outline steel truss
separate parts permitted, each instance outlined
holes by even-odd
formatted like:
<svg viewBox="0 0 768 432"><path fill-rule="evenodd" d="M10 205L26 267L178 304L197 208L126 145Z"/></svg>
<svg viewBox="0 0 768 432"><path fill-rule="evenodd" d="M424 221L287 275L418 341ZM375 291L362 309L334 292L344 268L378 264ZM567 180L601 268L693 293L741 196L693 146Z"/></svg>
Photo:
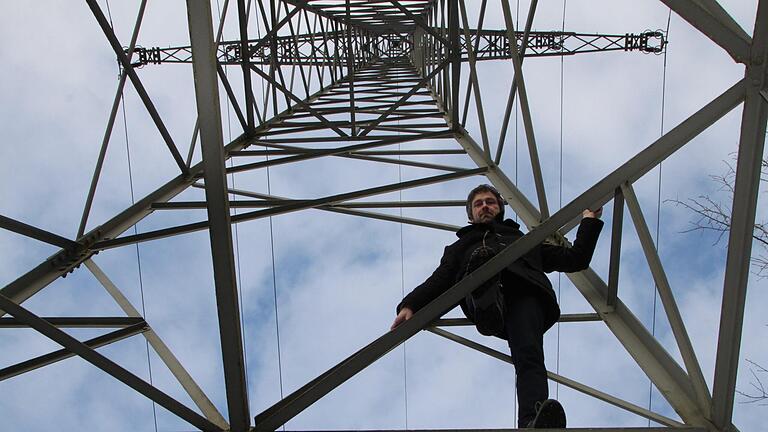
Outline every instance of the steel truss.
<svg viewBox="0 0 768 432"><path fill-rule="evenodd" d="M649 31L637 34L611 35L553 31L530 31L527 57L556 56L609 51L638 51L648 53L661 53L666 43L663 33L659 31ZM318 49L318 47L328 45L334 49L333 42L345 37L343 32L330 31L323 33L309 33L277 37L277 61L283 65L301 65L316 66L334 62L335 57L345 58L348 48L342 44L338 46L337 52ZM484 30L470 29L469 38L460 34L463 61L469 61L468 51L473 47L478 60L511 59L509 39L506 30ZM356 36L356 44L362 45L365 53L387 58L410 56L414 46L409 34L390 33L373 36L359 32ZM134 67L167 63L192 63L191 45L165 48L156 47L148 48L140 47L135 50L138 58L132 63ZM223 65L236 65L242 61L243 52L239 41L228 41L218 44L217 55L218 62ZM247 51L251 63L269 65L271 61L270 47L256 39L250 39ZM517 31L514 36L518 46L522 45L525 32ZM355 68L365 63L364 59L355 61Z"/></svg>
<svg viewBox="0 0 768 432"><path fill-rule="evenodd" d="M76 239L69 239L6 217L0 217L0 227L60 247L60 251L0 290L0 309L13 318L0 318L0 327L29 326L65 348L0 370L0 381L75 355L85 359L201 430L275 430L323 396L423 329L509 363L508 356L444 330L467 322L439 319L468 293L542 241L568 242L563 237L584 208L615 202L609 277L607 283L591 269L568 276L593 308L594 313L563 316L562 321L603 321L679 415L680 422L551 372L551 380L671 428L700 431L731 431L736 375L748 274L748 267L768 109L768 0L760 0L752 36L747 35L715 1L662 1L746 67L745 77L556 212L548 209L522 66L523 57L618 49L661 50L666 42L659 33L605 37L530 30L537 3L533 1L524 31L515 30L508 0L499 2L507 27L501 31L481 29L487 1L482 2L479 26L471 28L464 0L337 1L301 0L255 2L267 36L259 40L248 39L248 11L244 0L236 2L240 40L220 43L221 30L214 32L209 1L187 0L191 47L147 50L135 47L146 1L142 1L129 49L124 50L95 0L86 1L124 69ZM495 185L529 229L527 234L395 329L388 332L251 419L245 385L243 353L230 224L310 209L320 210L445 230L457 230L456 226L376 212L377 208L463 206L460 200L357 202L361 198L479 175ZM716 121L743 103L743 109L733 209L714 384L710 393L632 185ZM210 235L228 413L225 420L177 359L92 258L99 251L206 229ZM86 232L88 217L123 87L129 79L151 116L179 170L177 176L104 223ZM437 175L304 200L227 187L225 175L327 157L427 168L438 171ZM619 298L618 277L622 211L627 205L683 360L679 365ZM151 62L189 62L194 50L194 80L199 119L194 134L200 138L202 162L191 164L195 142L184 160L135 69ZM75 270L84 263L124 311L127 317L68 318L36 316L21 305L57 279ZM193 410L96 352L94 348L142 333L194 401L199 411ZM492 148L487 130L476 64L480 59L511 59L515 72L499 144ZM537 193L535 205L499 167L511 106L516 97L520 102ZM157 210L182 210L206 207L206 220L129 235L124 232ZM222 85L244 132L227 145L223 144L218 84ZM79 341L58 329L65 325L119 329L94 339ZM472 168L408 159L416 155L458 155L474 163ZM479 143L464 129L472 97L482 135ZM205 188L206 201L194 202L172 200L189 187ZM428 140L446 142L445 148L397 150L395 145ZM239 66L243 75L243 91L233 90L223 66ZM255 78L268 85L267 97L260 102L252 90ZM580 48L565 48L568 39L581 41ZM469 75L462 77L462 63L468 63ZM249 209L232 215L230 207ZM248 158L270 156L254 163ZM228 193L242 198L230 202ZM596 46L601 37L608 45Z"/></svg>

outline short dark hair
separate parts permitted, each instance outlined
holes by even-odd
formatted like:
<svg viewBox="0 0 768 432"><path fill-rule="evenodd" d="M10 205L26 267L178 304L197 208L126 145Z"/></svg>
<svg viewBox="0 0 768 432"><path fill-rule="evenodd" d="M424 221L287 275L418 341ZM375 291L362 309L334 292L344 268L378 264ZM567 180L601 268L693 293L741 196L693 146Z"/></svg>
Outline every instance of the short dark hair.
<svg viewBox="0 0 768 432"><path fill-rule="evenodd" d="M506 202L496 188L491 185L487 184L481 184L471 190L467 198L466 207L467 214L470 221L472 221L472 202L475 196L480 193L489 192L493 194L496 198L498 202L500 211L496 218L499 221L503 221L504 217L504 206Z"/></svg>

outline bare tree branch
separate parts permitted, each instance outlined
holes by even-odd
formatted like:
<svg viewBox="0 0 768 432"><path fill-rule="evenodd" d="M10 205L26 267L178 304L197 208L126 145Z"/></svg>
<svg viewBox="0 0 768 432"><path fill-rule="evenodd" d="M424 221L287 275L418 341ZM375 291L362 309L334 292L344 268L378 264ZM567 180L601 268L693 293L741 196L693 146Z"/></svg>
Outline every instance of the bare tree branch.
<svg viewBox="0 0 768 432"><path fill-rule="evenodd" d="M710 175L711 180L718 186L716 191L725 193L724 203L710 195L703 195L683 201L676 199L664 200L688 209L694 214L695 220L690 223L690 227L682 232L705 231L712 231L718 234L713 244L718 244L730 229L731 223L731 209L728 203L733 202L734 185L736 171L731 161L722 161L727 166L723 175ZM768 277L768 221L756 221L754 226L753 237L758 247L754 249L751 261L755 274L761 278ZM763 159L761 165L761 182L768 182L768 159ZM731 155L734 160L735 155Z"/></svg>

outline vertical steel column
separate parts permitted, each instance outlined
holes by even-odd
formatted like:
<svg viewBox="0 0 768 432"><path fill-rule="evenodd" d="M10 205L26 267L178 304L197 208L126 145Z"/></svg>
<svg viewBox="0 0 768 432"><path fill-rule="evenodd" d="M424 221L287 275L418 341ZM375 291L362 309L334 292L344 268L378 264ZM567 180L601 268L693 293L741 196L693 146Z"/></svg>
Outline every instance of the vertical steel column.
<svg viewBox="0 0 768 432"><path fill-rule="evenodd" d="M450 110L451 126L454 131L458 131L459 123L459 95L461 63L461 51L459 41L459 15L458 0L449 0L449 8L448 12L449 18L449 24L448 22L449 31L450 51L452 59L450 96Z"/></svg>
<svg viewBox="0 0 768 432"><path fill-rule="evenodd" d="M346 0L346 28L347 52L347 78L349 82L350 102L350 123L351 121L350 129L352 137L356 135L355 107L354 74L353 46L352 35L350 5L350 0Z"/></svg>
<svg viewBox="0 0 768 432"><path fill-rule="evenodd" d="M199 121L207 207L220 335L229 418L232 432L246 432L250 426L245 370L235 269L225 173L222 130L216 66L215 46L213 36L210 3L204 0L187 0L190 40L194 51L193 66L195 90Z"/></svg>
<svg viewBox="0 0 768 432"><path fill-rule="evenodd" d="M241 66L243 74L245 98L247 127L250 133L254 128L253 94L250 67L250 54L248 46L248 34L247 29L248 21L245 0L238 0L239 30L240 36Z"/></svg>
<svg viewBox="0 0 768 432"><path fill-rule="evenodd" d="M275 0L270 0L271 30L274 30L270 43L271 59L271 66L269 74L270 80L273 82L272 91L273 115L276 117L278 113L278 108L277 89L275 84L276 82L276 70L281 67L281 66L278 60L278 45L277 43L278 33L276 29L277 25L277 17L276 4ZM290 104L287 104L286 109L290 107Z"/></svg>
<svg viewBox="0 0 768 432"><path fill-rule="evenodd" d="M731 424L742 331L755 219L768 114L768 102L761 97L760 92L768 86L768 0L761 0L757 11L754 34L745 76L746 88L733 198L729 241L714 379L711 417L717 428L724 429Z"/></svg>

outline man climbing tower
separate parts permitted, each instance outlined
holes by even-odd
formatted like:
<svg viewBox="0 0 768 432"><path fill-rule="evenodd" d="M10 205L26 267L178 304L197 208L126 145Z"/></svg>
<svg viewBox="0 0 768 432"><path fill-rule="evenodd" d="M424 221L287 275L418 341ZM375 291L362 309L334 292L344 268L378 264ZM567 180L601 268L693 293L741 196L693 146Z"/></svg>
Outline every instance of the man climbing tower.
<svg viewBox="0 0 768 432"><path fill-rule="evenodd" d="M543 347L543 334L559 319L560 311L554 291L545 271L577 272L588 268L603 224L600 219L602 208L595 211L586 209L572 247L544 243L537 246L476 289L460 302L461 309L482 334L500 337L508 342L517 377L517 392L519 401L518 426L533 428L564 428L566 424L565 412L559 402L548 398L548 386ZM476 187L468 195L466 209L470 224L457 231L458 240L446 247L439 266L429 278L407 295L397 307L397 315L392 325L392 329L411 318L413 314L486 262L504 248L523 236L519 225L510 219L504 220L504 200L494 187L485 184Z"/></svg>

